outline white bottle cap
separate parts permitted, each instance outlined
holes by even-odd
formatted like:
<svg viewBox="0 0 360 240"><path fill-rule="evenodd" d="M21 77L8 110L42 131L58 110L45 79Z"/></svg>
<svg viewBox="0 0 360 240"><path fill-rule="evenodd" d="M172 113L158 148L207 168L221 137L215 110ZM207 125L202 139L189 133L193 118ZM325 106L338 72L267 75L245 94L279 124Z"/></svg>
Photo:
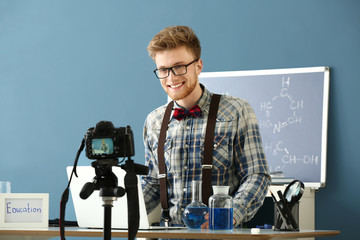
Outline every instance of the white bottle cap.
<svg viewBox="0 0 360 240"><path fill-rule="evenodd" d="M214 194L226 194L226 196L229 192L229 186L212 186Z"/></svg>

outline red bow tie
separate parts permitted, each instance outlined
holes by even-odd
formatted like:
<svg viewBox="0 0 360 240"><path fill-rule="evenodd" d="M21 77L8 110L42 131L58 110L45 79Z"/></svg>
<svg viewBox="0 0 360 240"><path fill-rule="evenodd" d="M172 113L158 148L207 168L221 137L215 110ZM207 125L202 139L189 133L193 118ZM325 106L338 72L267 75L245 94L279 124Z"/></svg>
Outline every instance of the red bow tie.
<svg viewBox="0 0 360 240"><path fill-rule="evenodd" d="M179 108L175 108L173 115L173 117L179 121L183 119L185 116L189 116L191 115L196 117L200 117L202 114L202 112L199 106L197 105L194 106L187 110L188 109Z"/></svg>

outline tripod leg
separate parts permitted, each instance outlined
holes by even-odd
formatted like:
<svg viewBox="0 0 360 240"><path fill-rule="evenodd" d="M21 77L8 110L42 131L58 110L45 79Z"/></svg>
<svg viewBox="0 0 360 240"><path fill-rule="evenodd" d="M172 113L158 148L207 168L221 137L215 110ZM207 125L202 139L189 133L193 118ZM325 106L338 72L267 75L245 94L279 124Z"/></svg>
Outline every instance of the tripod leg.
<svg viewBox="0 0 360 240"><path fill-rule="evenodd" d="M112 203L111 205L107 204L104 204L104 221L103 238L105 240L111 240L111 219Z"/></svg>

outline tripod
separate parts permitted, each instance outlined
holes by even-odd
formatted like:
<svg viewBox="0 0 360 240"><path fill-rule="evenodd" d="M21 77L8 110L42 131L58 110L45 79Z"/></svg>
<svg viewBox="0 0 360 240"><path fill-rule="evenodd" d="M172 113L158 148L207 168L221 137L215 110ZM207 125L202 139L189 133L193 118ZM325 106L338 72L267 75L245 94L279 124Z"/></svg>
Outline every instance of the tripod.
<svg viewBox="0 0 360 240"><path fill-rule="evenodd" d="M116 199L125 195L125 189L118 186L118 180L116 176L112 171L112 167L118 164L118 159L111 159L107 160L96 161L92 162L92 165L95 169L96 176L94 177L93 182L87 182L83 187L80 193L80 197L83 199L87 199L93 192L95 190L100 190L99 196L102 197L104 210L104 225L103 240L111 240L111 210L113 206L113 201L118 200Z"/></svg>
<svg viewBox="0 0 360 240"><path fill-rule="evenodd" d="M129 156L124 165L119 166L127 172L125 176L125 189L118 186L118 180L116 176L112 171L112 166L118 166L118 159L100 160L92 162L92 167L94 167L96 175L91 183L89 182L84 185L80 193L80 197L83 199L87 199L92 194L94 190L100 190L99 196L102 197L104 210L104 223L103 240L111 240L111 211L113 206L113 202L127 193L128 207L128 239L134 239L139 227L139 220L140 216L139 212L138 199L137 178L136 174L146 175L149 169L145 166L134 163Z"/></svg>

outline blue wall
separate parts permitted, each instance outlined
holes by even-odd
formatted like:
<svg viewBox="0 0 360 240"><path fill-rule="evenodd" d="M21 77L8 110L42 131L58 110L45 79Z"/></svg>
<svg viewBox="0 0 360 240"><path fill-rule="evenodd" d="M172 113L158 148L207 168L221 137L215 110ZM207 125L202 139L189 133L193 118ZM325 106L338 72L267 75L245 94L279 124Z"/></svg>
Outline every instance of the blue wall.
<svg viewBox="0 0 360 240"><path fill-rule="evenodd" d="M358 181L357 175L360 164L357 152L360 134L358 105L360 85L358 69L360 62L360 2L355 0L304 0L290 1L246 0L242 1L230 0L141 1L49 0L0 0L0 180L11 180L13 192L21 193L32 192L50 192L50 219L58 217L60 196L67 184L65 166L72 165L80 142L87 129L101 120L111 120L117 127L131 125L135 134L136 162L144 163L142 137L142 128L145 117L153 109L166 101L166 96L152 72L155 66L145 50L149 40L161 29L170 25L189 25L195 30L201 40L203 51L204 71L249 70L322 66L331 66L331 77L329 115L327 186L316 193L316 229L338 229L342 231L341 235L332 239L353 239L360 216ZM69 203L67 213L68 219L75 219L71 203ZM80 161L80 165L91 165L83 154Z"/></svg>

